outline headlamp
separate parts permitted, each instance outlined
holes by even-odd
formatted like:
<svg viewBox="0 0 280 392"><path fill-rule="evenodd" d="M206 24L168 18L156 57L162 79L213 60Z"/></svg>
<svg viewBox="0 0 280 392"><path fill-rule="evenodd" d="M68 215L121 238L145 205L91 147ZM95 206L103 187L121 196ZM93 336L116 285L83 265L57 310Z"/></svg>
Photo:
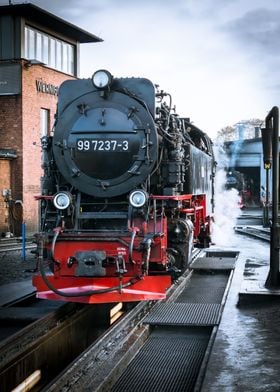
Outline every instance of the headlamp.
<svg viewBox="0 0 280 392"><path fill-rule="evenodd" d="M112 80L112 76L109 71L103 70L99 70L95 72L92 77L92 82L95 87L99 89L103 89L107 87L111 84Z"/></svg>
<svg viewBox="0 0 280 392"><path fill-rule="evenodd" d="M71 202L71 198L72 199L70 194L66 192L59 192L54 196L53 203L56 208L60 210L63 210L68 208Z"/></svg>
<svg viewBox="0 0 280 392"><path fill-rule="evenodd" d="M136 208L140 208L144 206L144 205L147 201L147 197L148 199L146 192L142 190L134 190L129 196L129 201L132 206Z"/></svg>

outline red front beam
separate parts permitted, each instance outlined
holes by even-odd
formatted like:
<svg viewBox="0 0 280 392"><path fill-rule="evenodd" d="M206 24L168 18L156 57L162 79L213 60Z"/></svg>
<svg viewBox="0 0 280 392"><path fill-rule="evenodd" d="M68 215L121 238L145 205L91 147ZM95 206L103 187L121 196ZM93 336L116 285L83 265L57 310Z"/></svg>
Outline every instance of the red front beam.
<svg viewBox="0 0 280 392"><path fill-rule="evenodd" d="M88 303L92 304L97 303L131 302L135 301L166 299L166 291L171 285L171 278L169 275L155 276L146 276L141 280L132 285L122 289L122 291L115 290L111 292L95 294L90 296L84 296L70 297L60 296L56 294L47 287L40 275L33 276L33 286L35 286L37 290L37 298L53 300L62 300L66 301ZM47 278L51 285L57 289L66 293L81 293L91 290L97 290L109 288L119 285L119 279L114 277L94 278L61 277L57 278L49 274ZM123 284L130 281L131 277L123 277Z"/></svg>

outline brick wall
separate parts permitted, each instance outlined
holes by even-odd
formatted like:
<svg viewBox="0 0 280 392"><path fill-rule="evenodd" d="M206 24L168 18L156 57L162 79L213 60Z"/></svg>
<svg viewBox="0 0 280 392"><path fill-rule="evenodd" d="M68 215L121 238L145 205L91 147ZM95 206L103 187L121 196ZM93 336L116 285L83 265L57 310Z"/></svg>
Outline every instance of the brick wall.
<svg viewBox="0 0 280 392"><path fill-rule="evenodd" d="M15 150L17 154L17 158L10 161L5 159L0 161L1 166L0 177L0 232L1 234L13 229L8 227L8 211L7 206L2 195L4 189L11 189L11 195L12 199L16 200L21 198L22 190L22 128L21 95L16 96L0 96L0 149L10 149Z"/></svg>
<svg viewBox="0 0 280 392"><path fill-rule="evenodd" d="M40 194L40 178L42 174L41 164L40 131L40 108L50 109L50 122L52 128L57 102L57 96L47 93L37 91L36 80L59 87L64 80L73 78L68 75L40 65L25 66L23 60L22 65L22 94L17 96L0 96L0 149L12 149L16 151L17 158L11 161L1 160L0 173L0 233L7 230L7 224L5 216L5 207L1 198L2 189L6 188L7 178L10 177L10 188L12 191L12 199L23 203L23 209L22 214L17 214L18 220L22 220L26 222L27 233L32 233L38 230L38 202L34 200L34 196ZM18 222L16 235L20 233L21 222Z"/></svg>
<svg viewBox="0 0 280 392"><path fill-rule="evenodd" d="M40 131L40 108L50 109L50 128L51 130L54 122L54 117L56 110L57 96L49 93L37 91L36 81L45 84L59 87L62 82L67 79L71 79L70 76L40 65L34 65L30 67L23 67L22 82L22 113L23 135L22 145L23 147L23 190L22 194L23 206L23 218L26 223L27 231L34 232L38 230L38 202L34 200L34 196L40 194L40 178L42 174L41 164Z"/></svg>
<svg viewBox="0 0 280 392"><path fill-rule="evenodd" d="M11 177L12 193L12 197L16 198L20 197L22 190L22 185L21 181L22 173L22 114L21 107L22 105L21 96L0 96L0 149L11 149L15 150L17 154L17 158L11 163L12 169Z"/></svg>

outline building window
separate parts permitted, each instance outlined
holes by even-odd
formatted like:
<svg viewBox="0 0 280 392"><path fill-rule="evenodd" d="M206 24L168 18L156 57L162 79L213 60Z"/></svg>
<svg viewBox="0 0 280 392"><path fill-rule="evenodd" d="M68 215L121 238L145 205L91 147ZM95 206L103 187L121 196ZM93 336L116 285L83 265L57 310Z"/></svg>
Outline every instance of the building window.
<svg viewBox="0 0 280 392"><path fill-rule="evenodd" d="M46 136L49 134L50 116L50 110L48 109L41 108L40 111L40 131L41 137Z"/></svg>
<svg viewBox="0 0 280 392"><path fill-rule="evenodd" d="M42 59L43 63L48 64L49 64L49 38L45 35L44 34L42 38L43 40L43 44L42 55Z"/></svg>
<svg viewBox="0 0 280 392"><path fill-rule="evenodd" d="M55 40L51 38L50 37L49 44L49 55L50 55L49 59L49 63L50 67L55 68L56 66L56 49Z"/></svg>
<svg viewBox="0 0 280 392"><path fill-rule="evenodd" d="M36 52L38 56L38 59L41 61L43 61L43 52L42 41L43 37L42 34L38 33L36 35Z"/></svg>
<svg viewBox="0 0 280 392"><path fill-rule="evenodd" d="M25 57L29 59L35 58L35 34L33 30L31 29L26 29L25 32L25 43L26 41L25 50Z"/></svg>
<svg viewBox="0 0 280 392"><path fill-rule="evenodd" d="M73 75L74 73L74 46L68 43L48 35L48 34L42 32L28 26L25 26L25 59L35 59L42 62L48 66L60 71Z"/></svg>

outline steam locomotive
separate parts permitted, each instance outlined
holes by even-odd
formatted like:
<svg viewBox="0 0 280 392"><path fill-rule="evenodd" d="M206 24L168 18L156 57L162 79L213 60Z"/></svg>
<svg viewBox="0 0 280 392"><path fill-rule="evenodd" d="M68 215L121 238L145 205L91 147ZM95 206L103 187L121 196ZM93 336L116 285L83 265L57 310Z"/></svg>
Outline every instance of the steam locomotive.
<svg viewBox="0 0 280 392"><path fill-rule="evenodd" d="M226 179L225 188L226 190L235 189L237 190L239 197L239 208L243 209L243 208L247 207L251 200L252 194L252 190L251 188L253 184L253 181L248 179L244 174L236 170L230 168L230 169L227 170L226 175Z"/></svg>
<svg viewBox="0 0 280 392"><path fill-rule="evenodd" d="M32 278L39 298L54 299L90 303L102 303L162 299L173 278L188 265L193 246L208 246L211 216L213 212L214 189L213 184L215 165L211 141L207 135L192 124L188 118L179 117L172 106L172 97L144 78L114 78L107 70L98 70L90 79L68 80L60 86L56 118L53 135L42 138L43 164L44 175L41 182L42 194L38 196L41 211L40 230L36 235L39 272Z"/></svg>
<svg viewBox="0 0 280 392"><path fill-rule="evenodd" d="M233 188L237 190L238 192L242 192L244 190L245 186L245 181L244 174L238 171L231 169L229 169L226 173L226 181L225 188L228 190Z"/></svg>

